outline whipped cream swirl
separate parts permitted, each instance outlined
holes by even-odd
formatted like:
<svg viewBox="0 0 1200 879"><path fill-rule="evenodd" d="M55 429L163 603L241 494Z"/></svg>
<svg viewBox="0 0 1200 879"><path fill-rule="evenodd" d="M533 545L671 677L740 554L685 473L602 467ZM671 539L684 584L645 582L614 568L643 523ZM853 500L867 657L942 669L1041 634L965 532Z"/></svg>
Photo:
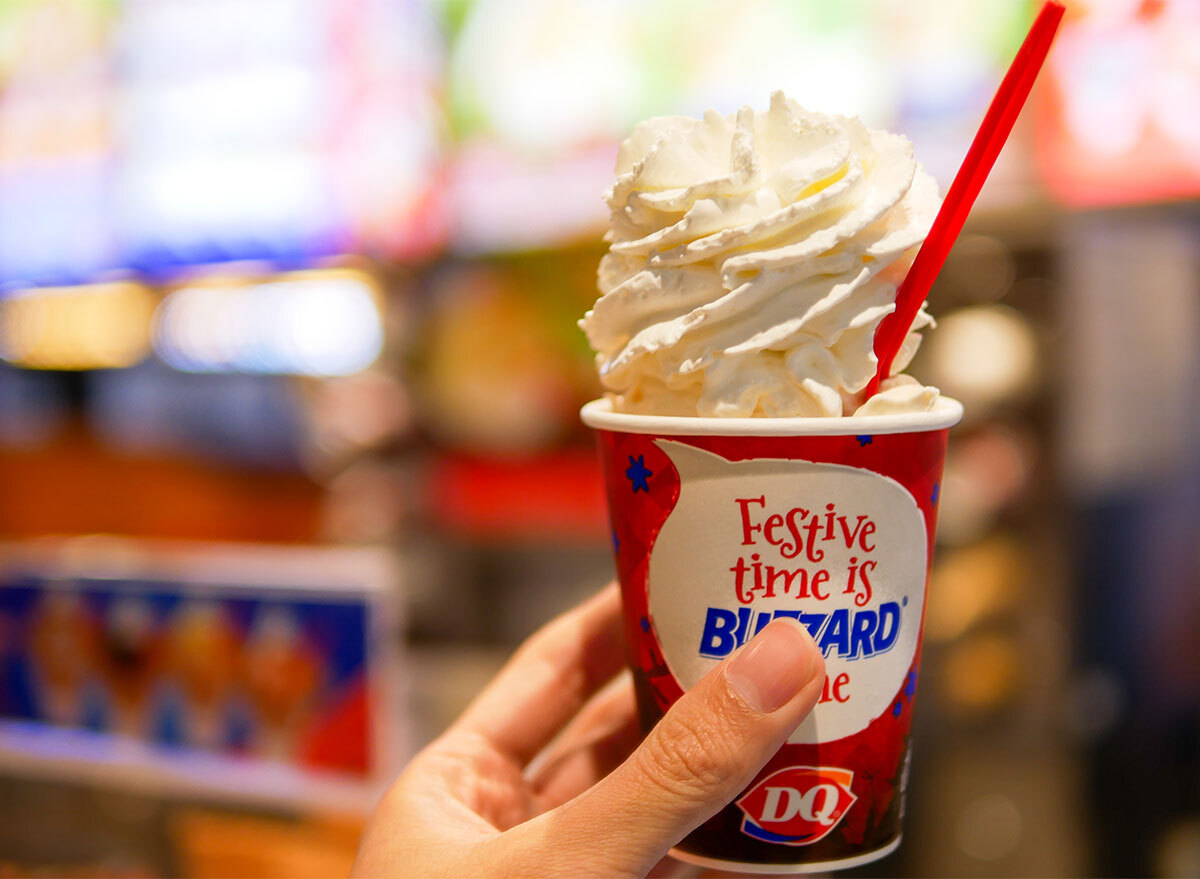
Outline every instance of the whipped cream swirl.
<svg viewBox="0 0 1200 879"><path fill-rule="evenodd" d="M914 159L911 143L903 136L868 129L857 119L809 112L777 91L765 113L745 107L729 118L710 110L701 120L668 116L640 123L619 150L616 181L606 198L611 209L610 246L597 273L601 295L580 323L597 354L598 371L617 411L658 415L743 416L832 416L920 411L933 408L939 392L901 374L920 344L917 330L934 323L924 310L917 316L880 392L862 406L861 393L877 369L872 340L879 321L894 309L895 294L940 205L936 183Z"/></svg>

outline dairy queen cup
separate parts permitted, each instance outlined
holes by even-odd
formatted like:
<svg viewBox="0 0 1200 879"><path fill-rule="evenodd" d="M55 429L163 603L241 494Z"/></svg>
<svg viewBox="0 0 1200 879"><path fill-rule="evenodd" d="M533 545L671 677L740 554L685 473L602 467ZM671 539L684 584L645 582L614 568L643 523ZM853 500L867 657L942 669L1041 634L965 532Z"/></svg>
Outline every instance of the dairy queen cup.
<svg viewBox="0 0 1200 879"><path fill-rule="evenodd" d="M799 873L850 867L886 856L900 844L927 588L948 430L962 418L961 404L943 396L929 412L837 418L731 418L663 417L614 413L606 399L586 404L582 420L597 431L642 728L649 730L677 698L775 617L790 616L805 625L824 654L827 674L819 704L740 795L671 850L674 857L697 864L746 872Z"/></svg>

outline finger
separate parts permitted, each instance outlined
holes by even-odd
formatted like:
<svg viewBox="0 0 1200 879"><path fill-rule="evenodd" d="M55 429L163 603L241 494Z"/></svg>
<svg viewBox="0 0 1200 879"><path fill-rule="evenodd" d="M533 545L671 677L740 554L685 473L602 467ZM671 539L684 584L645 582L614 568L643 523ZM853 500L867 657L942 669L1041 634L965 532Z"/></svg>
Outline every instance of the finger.
<svg viewBox="0 0 1200 879"><path fill-rule="evenodd" d="M614 583L571 611L555 619L528 639L452 728L477 733L519 764L524 765L556 735L592 694L617 673L624 663L624 652L619 593Z"/></svg>
<svg viewBox="0 0 1200 879"><path fill-rule="evenodd" d="M561 805L594 785L624 761L643 737L636 714L636 703L631 676L626 673L621 675L588 702L557 742L540 755L527 774L538 811L542 812Z"/></svg>
<svg viewBox="0 0 1200 879"><path fill-rule="evenodd" d="M738 653L713 669L669 710L638 749L608 777L573 801L521 827L532 838L545 833L542 844L551 837L574 839L573 855L592 864L602 864L614 873L644 874L676 842L736 797L815 705L825 676L821 654L804 627L792 619L774 620Z"/></svg>
<svg viewBox="0 0 1200 879"><path fill-rule="evenodd" d="M535 784L562 756L603 738L630 716L637 709L631 674L626 668L608 682L591 697L559 733L525 768L525 777Z"/></svg>

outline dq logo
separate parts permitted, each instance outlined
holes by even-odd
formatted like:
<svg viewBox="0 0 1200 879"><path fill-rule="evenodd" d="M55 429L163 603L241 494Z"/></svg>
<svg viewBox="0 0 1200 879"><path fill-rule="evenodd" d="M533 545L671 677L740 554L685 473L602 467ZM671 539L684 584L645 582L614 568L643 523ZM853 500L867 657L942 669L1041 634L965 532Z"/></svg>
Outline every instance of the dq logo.
<svg viewBox="0 0 1200 879"><path fill-rule="evenodd" d="M793 766L778 771L765 778L735 802L744 814L741 831L751 837L771 843L796 846L814 843L824 837L834 828L858 797L850 791L854 772L840 768Z"/></svg>

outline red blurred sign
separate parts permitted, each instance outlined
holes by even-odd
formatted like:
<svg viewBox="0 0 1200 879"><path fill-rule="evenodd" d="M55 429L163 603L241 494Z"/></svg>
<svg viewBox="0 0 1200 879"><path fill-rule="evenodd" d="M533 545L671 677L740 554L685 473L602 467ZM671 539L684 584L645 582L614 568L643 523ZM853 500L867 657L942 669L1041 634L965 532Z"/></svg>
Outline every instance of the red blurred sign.
<svg viewBox="0 0 1200 879"><path fill-rule="evenodd" d="M1038 163L1052 194L1071 206L1099 206L1200 197L1200 24L1200 5L1191 0L1143 0L1139 2L1076 2L1070 4L1063 28L1049 57L1037 122L1036 149Z"/></svg>

